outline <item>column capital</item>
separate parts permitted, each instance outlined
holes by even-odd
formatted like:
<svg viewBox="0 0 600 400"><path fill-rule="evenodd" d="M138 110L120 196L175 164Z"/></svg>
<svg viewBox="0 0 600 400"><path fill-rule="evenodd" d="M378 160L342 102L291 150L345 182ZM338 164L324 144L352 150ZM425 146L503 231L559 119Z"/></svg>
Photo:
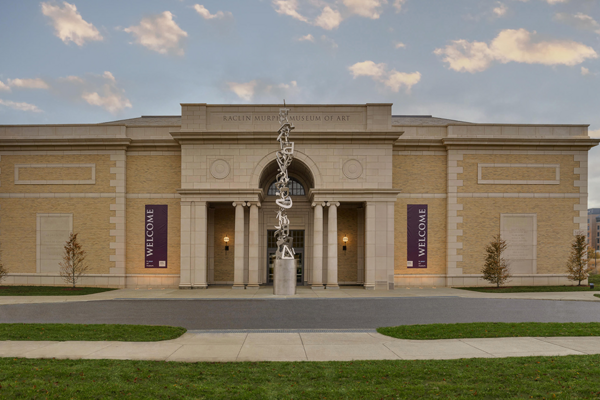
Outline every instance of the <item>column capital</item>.
<svg viewBox="0 0 600 400"><path fill-rule="evenodd" d="M237 201L232 203L233 207L235 207L239 205L243 207L245 207L247 204L247 202L243 201L244 202Z"/></svg>
<svg viewBox="0 0 600 400"><path fill-rule="evenodd" d="M328 203L327 201L327 206L334 206L338 207L340 206L340 202L335 202L329 201Z"/></svg>
<svg viewBox="0 0 600 400"><path fill-rule="evenodd" d="M261 207L261 203L258 201L250 201L246 202L246 203L248 207L255 206L259 208Z"/></svg>
<svg viewBox="0 0 600 400"><path fill-rule="evenodd" d="M327 206L326 205L326 203L324 202L313 202L311 205L311 207L315 207L315 206L319 205L323 207Z"/></svg>

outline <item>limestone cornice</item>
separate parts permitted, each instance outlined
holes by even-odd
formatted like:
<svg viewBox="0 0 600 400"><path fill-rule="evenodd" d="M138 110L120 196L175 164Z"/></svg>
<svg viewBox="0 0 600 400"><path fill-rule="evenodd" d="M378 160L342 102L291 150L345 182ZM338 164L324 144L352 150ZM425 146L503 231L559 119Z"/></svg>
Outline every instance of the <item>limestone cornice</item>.
<svg viewBox="0 0 600 400"><path fill-rule="evenodd" d="M358 188L354 189L310 189L308 195L310 203L337 202L354 202L377 201L387 202L391 201L395 201L398 196L401 192L401 190L392 188L386 189L362 189Z"/></svg>
<svg viewBox="0 0 600 400"><path fill-rule="evenodd" d="M128 151L177 151L181 149L180 144L174 140L164 139L151 139L139 140L133 139L129 145Z"/></svg>
<svg viewBox="0 0 600 400"><path fill-rule="evenodd" d="M181 188L176 191L180 194L182 202L187 201L227 202L258 202L259 204L265 198L263 189L248 189L238 188L230 189L224 188L220 189L200 188Z"/></svg>
<svg viewBox="0 0 600 400"><path fill-rule="evenodd" d="M399 138L394 144L393 150L400 151L428 150L435 151L443 151L447 149L443 142L441 138Z"/></svg>
<svg viewBox="0 0 600 400"><path fill-rule="evenodd" d="M71 138L64 139L48 138L42 138L38 139L0 139L0 150L23 151L36 149L53 150L61 151L64 150L126 150L132 140L129 138L91 138L87 139Z"/></svg>
<svg viewBox="0 0 600 400"><path fill-rule="evenodd" d="M277 132L269 131L202 131L180 130L180 131L170 131L172 138L181 144L197 144L233 141L239 143L269 143L273 142ZM404 132L397 130L355 131L309 131L293 130L293 141L298 142L331 141L337 143L358 143L373 142L373 141L394 143Z"/></svg>
<svg viewBox="0 0 600 400"><path fill-rule="evenodd" d="M588 150L596 145L600 144L600 139L564 137L565 138L521 138L515 137L497 138L483 138L445 138L441 139L448 150L475 149L487 148L520 149L526 148L544 150Z"/></svg>

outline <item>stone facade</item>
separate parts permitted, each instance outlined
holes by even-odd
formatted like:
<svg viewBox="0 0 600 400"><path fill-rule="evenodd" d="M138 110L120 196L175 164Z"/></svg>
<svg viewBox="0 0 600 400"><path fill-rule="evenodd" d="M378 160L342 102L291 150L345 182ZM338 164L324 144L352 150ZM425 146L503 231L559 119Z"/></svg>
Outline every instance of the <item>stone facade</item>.
<svg viewBox="0 0 600 400"><path fill-rule="evenodd" d="M358 105L290 105L290 118L296 127L290 138L295 144L295 158L288 172L299 184L289 216L298 258L298 284L311 286L315 290L333 290L342 285L362 285L367 289L384 290L406 286L455 286L486 285L480 275L485 245L499 232L515 244L509 253L515 272L511 285L536 285L566 283L564 265L574 233L587 229L587 151L600 141L588 137L586 125L540 125L476 124L423 116L392 116L390 103ZM100 124L37 126L0 126L0 241L4 264L9 270L6 284L61 285L58 269L61 241L70 229L78 233L92 267L81 283L88 286L205 288L211 285L230 285L240 289L271 283L269 263L275 246L268 233L275 223L275 196L268 192L277 172L275 160L278 105L228 105L182 104L182 116L137 118ZM168 206L167 268L145 268L145 208L148 204ZM427 205L427 268L410 267L407 210L410 205ZM229 250L225 250L224 236L229 237ZM344 251L343 236L349 237Z"/></svg>

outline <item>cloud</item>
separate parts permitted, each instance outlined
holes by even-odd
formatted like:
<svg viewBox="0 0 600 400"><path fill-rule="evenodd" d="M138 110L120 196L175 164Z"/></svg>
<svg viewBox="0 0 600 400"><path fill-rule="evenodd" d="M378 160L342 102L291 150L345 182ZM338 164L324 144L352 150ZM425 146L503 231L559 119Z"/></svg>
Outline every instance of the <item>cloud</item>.
<svg viewBox="0 0 600 400"><path fill-rule="evenodd" d="M0 91L6 91L10 92L11 90L9 86L5 84L1 81L0 82Z"/></svg>
<svg viewBox="0 0 600 400"><path fill-rule="evenodd" d="M11 108L16 110L34 112L38 113L43 111L41 110L36 106L35 105L23 102L18 102L8 101L0 99L0 105Z"/></svg>
<svg viewBox="0 0 600 400"><path fill-rule="evenodd" d="M494 8L493 9L494 14L499 17L501 17L505 15L507 13L508 9L508 8L504 3L498 2L498 6Z"/></svg>
<svg viewBox="0 0 600 400"><path fill-rule="evenodd" d="M456 40L444 48L438 48L433 52L437 55L444 56L443 61L447 63L449 68L456 71L473 73L482 71L488 68L494 60L503 63L513 62L533 64L574 66L589 58L598 58L597 53L590 47L580 43L568 40L534 41L535 34L523 29L515 30L507 29L500 32L498 36L493 40L489 46L483 42L469 42L465 40Z"/></svg>
<svg viewBox="0 0 600 400"><path fill-rule="evenodd" d="M560 13L555 14L554 20L562 22L579 29L590 31L600 34L600 24L590 16L580 12L576 14Z"/></svg>
<svg viewBox="0 0 600 400"><path fill-rule="evenodd" d="M343 4L349 9L349 11L360 16L373 19L379 19L381 12L381 7L388 2L386 0L343 0Z"/></svg>
<svg viewBox="0 0 600 400"><path fill-rule="evenodd" d="M182 39L188 36L187 32L183 31L173 20L173 13L166 11L160 14L148 17L142 19L139 25L125 28L124 31L132 34L135 38L136 43L148 48L161 54L170 54L183 55L184 51L181 45Z"/></svg>
<svg viewBox="0 0 600 400"><path fill-rule="evenodd" d="M49 89L50 87L45 81L39 78L33 79L7 79L8 86L13 87L33 89Z"/></svg>
<svg viewBox="0 0 600 400"><path fill-rule="evenodd" d="M199 4L195 4L193 7L203 18L207 20L214 19L221 19L233 16L231 12L229 12L217 11L216 14L211 14L204 6Z"/></svg>
<svg viewBox="0 0 600 400"><path fill-rule="evenodd" d="M582 67L581 68L581 75L585 76L590 74L590 72L588 68Z"/></svg>
<svg viewBox="0 0 600 400"><path fill-rule="evenodd" d="M307 18L298 13L297 8L298 10L298 4L297 0L273 0L273 4L276 8L275 11L279 14L291 16L293 18L303 22L309 22Z"/></svg>
<svg viewBox="0 0 600 400"><path fill-rule="evenodd" d="M131 102L125 95L125 91L119 87L117 81L111 72L106 71L101 75L89 74L84 77L70 76L59 78L53 88L62 95L65 95L73 100L78 101L83 100L91 105L100 107L113 114L116 114L127 108L132 108Z"/></svg>
<svg viewBox="0 0 600 400"><path fill-rule="evenodd" d="M321 41L326 44L332 48L338 48L338 45L335 41L335 40L325 35L322 35L321 37Z"/></svg>
<svg viewBox="0 0 600 400"><path fill-rule="evenodd" d="M407 1L405 0L395 0L393 4L393 6L396 10L396 12L400 12L403 4Z"/></svg>
<svg viewBox="0 0 600 400"><path fill-rule="evenodd" d="M402 86L406 86L406 92L409 93L413 85L417 84L421 80L421 75L419 72L409 73L405 73L394 70L388 71L387 65L384 63L377 64L372 61L369 60L357 63L349 67L348 68L353 76L354 79L361 76L366 76L370 77L374 80L382 83L394 92L398 92Z"/></svg>
<svg viewBox="0 0 600 400"><path fill-rule="evenodd" d="M343 19L339 11L333 9L328 6L325 6L321 14L315 20L314 25L315 25L327 30L331 30L336 28L339 26Z"/></svg>
<svg viewBox="0 0 600 400"><path fill-rule="evenodd" d="M55 31L55 35L61 39L64 43L73 42L79 46L83 46L86 41L100 41L104 39L94 25L85 21L77 10L75 5L64 2L62 8L58 5L52 2L41 2L42 13L51 19Z"/></svg>
<svg viewBox="0 0 600 400"><path fill-rule="evenodd" d="M229 89L235 93L240 98L247 101L251 101L254 96L255 90L257 83L256 79L246 83L227 82Z"/></svg>
<svg viewBox="0 0 600 400"><path fill-rule="evenodd" d="M245 83L227 82L228 88L233 92L241 99L247 101L251 101L256 97L265 97L281 99L286 95L295 94L299 88L297 82L293 81L286 83L273 84L260 80L254 80Z"/></svg>
<svg viewBox="0 0 600 400"><path fill-rule="evenodd" d="M312 34L308 34L304 36L303 36L296 40L301 41L306 41L315 42L315 39Z"/></svg>
<svg viewBox="0 0 600 400"><path fill-rule="evenodd" d="M397 49L401 48L405 48L406 46L405 44L401 42L397 42L395 45L396 50Z"/></svg>

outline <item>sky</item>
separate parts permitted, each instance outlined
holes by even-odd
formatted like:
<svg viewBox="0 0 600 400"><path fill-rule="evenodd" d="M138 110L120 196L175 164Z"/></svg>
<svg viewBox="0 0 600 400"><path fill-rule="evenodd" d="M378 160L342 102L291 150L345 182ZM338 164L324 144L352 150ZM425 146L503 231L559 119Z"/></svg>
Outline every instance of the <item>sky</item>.
<svg viewBox="0 0 600 400"><path fill-rule="evenodd" d="M145 115L180 115L180 103L279 103L285 98L287 103L393 103L393 113L403 115L422 114L470 122L497 123L590 124L590 137L600 137L600 0L161 0L74 0L66 1L0 0L0 124L96 123ZM590 207L600 207L600 150L597 146L589 154Z"/></svg>

